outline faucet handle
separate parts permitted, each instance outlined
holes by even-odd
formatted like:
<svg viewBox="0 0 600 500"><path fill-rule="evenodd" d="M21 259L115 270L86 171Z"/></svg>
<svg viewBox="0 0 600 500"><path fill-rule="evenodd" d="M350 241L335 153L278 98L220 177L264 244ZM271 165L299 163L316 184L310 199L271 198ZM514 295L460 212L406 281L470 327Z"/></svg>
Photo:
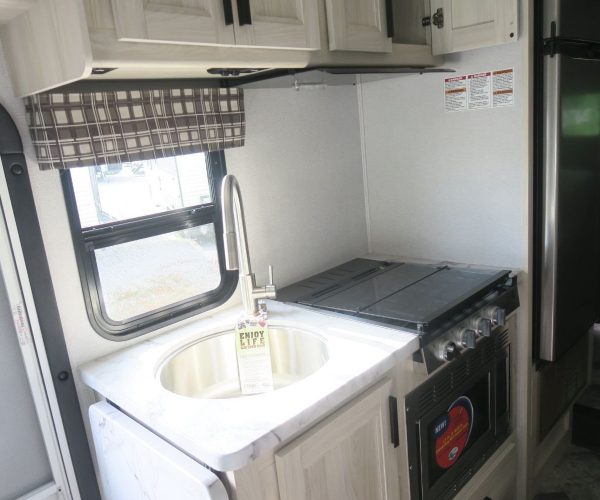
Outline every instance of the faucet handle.
<svg viewBox="0 0 600 500"><path fill-rule="evenodd" d="M268 284L264 287L265 297L266 298L275 299L276 297L276 287L274 283L273 272L273 268L270 264L268 267Z"/></svg>
<svg viewBox="0 0 600 500"><path fill-rule="evenodd" d="M268 265L268 285L273 286L274 286L273 270L273 266L272 265Z"/></svg>

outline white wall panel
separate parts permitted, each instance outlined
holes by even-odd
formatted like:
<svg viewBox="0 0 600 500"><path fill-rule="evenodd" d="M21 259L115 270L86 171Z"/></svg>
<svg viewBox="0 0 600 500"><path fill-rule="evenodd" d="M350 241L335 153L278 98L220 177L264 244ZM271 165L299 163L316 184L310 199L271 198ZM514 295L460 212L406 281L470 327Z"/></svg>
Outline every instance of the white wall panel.
<svg viewBox="0 0 600 500"><path fill-rule="evenodd" d="M238 176L244 198L254 270L260 283L266 279L266 267L270 262L274 267L276 282L285 284L367 252L364 196L361 165L361 156L355 87L345 86L318 90L297 91L289 89L247 91L247 103L248 137L244 148L228 151L227 156L228 170Z"/></svg>
<svg viewBox="0 0 600 500"><path fill-rule="evenodd" d="M371 244L373 252L414 257L513 267L526 268L527 180L528 172L526 94L524 82L525 42L468 52L448 57L444 66L455 69L457 75L487 70L515 68L515 107L449 113L444 111L444 80L449 74L433 74L404 76L361 84L365 146Z"/></svg>

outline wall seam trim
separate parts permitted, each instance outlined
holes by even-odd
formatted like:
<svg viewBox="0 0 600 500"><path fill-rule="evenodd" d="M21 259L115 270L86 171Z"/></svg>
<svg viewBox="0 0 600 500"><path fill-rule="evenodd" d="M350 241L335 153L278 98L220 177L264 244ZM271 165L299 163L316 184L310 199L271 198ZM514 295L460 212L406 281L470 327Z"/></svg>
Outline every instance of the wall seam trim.
<svg viewBox="0 0 600 500"><path fill-rule="evenodd" d="M357 75L357 89L358 111L360 137L361 155L363 182L365 213L365 218L367 237L367 248L369 254L373 252L370 210L369 195L368 170L368 159L366 141L366 131L364 109L364 105L363 84L361 75Z"/></svg>

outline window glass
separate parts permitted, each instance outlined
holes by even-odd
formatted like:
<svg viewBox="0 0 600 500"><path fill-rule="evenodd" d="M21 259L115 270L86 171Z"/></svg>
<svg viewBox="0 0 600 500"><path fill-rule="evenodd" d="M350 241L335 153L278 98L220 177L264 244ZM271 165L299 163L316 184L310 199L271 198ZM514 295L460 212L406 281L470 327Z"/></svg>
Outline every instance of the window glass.
<svg viewBox="0 0 600 500"><path fill-rule="evenodd" d="M141 315L213 290L218 286L221 278L213 223L188 229L169 233L99 249L95 253L102 297L107 317L114 321L122 321Z"/></svg>
<svg viewBox="0 0 600 500"><path fill-rule="evenodd" d="M128 163L105 165L94 167L72 169L71 174L75 192L80 224L83 229L95 226L183 208L205 204L212 202L204 154L200 153L175 157Z"/></svg>
<svg viewBox="0 0 600 500"><path fill-rule="evenodd" d="M217 193L225 173L225 157L222 151L195 154L165 159L88 168L74 168L61 174L74 241L84 297L91 325L100 334L106 337L130 338L223 303L234 292L237 281L236 273L226 273L221 236L221 214L210 193Z"/></svg>

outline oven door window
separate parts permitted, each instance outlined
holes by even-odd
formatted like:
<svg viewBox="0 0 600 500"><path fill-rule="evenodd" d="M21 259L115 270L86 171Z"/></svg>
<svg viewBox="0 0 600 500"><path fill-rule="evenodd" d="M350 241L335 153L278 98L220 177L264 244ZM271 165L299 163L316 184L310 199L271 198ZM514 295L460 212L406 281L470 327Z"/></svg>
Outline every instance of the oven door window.
<svg viewBox="0 0 600 500"><path fill-rule="evenodd" d="M426 428L427 436L422 442L427 442L429 489L433 486L445 473L457 463L462 455L482 436L491 429L490 408L490 386L489 373L485 373L473 386L451 402L445 410L432 418Z"/></svg>

